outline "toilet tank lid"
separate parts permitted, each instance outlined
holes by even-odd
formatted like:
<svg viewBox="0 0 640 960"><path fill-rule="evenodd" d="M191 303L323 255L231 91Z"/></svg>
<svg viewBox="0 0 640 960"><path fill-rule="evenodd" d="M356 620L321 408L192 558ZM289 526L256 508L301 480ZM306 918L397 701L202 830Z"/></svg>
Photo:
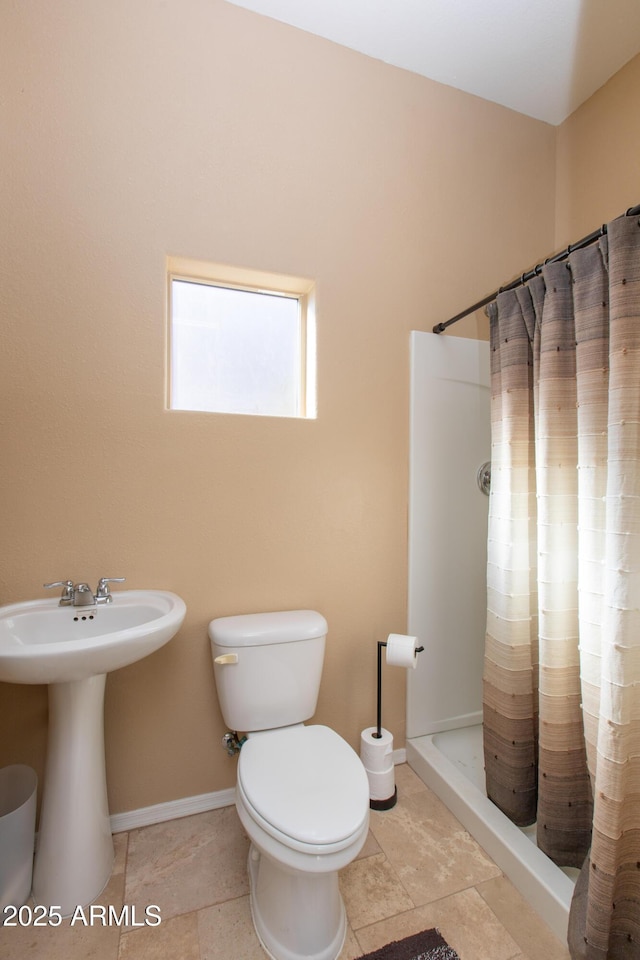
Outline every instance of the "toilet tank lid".
<svg viewBox="0 0 640 960"><path fill-rule="evenodd" d="M234 616L214 619L209 624L209 638L220 647L256 646L268 644L281 643L318 638L326 635L328 628L325 618L317 612L310 610L285 611Z"/></svg>

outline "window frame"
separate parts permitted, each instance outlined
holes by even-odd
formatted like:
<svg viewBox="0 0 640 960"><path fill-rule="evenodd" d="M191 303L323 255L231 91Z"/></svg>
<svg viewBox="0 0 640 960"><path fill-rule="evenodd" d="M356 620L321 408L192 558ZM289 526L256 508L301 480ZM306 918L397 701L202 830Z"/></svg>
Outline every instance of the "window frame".
<svg viewBox="0 0 640 960"><path fill-rule="evenodd" d="M176 257L167 257L166 271L167 281L167 317L165 399L166 409L173 413L202 413L241 416L264 416L276 419L317 419L316 331L315 318L315 283L311 280L290 275L270 273L223 264ZM299 409L297 413L287 414L256 413L191 410L172 407L172 370L173 324L172 295L174 281L182 281L222 288L293 299L298 301L299 348L298 367Z"/></svg>

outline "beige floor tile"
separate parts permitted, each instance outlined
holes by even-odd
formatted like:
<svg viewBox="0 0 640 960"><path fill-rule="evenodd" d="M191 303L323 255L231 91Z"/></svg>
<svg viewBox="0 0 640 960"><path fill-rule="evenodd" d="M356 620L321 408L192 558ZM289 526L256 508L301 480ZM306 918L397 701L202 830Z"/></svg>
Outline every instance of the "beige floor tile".
<svg viewBox="0 0 640 960"><path fill-rule="evenodd" d="M246 866L248 843L233 806L220 809L131 831L129 837L125 893L126 902L135 905L140 912L149 904L159 905L163 920L248 893Z"/></svg>
<svg viewBox="0 0 640 960"><path fill-rule="evenodd" d="M252 924L249 896L243 896L199 911L197 917L201 960L265 960L265 955Z"/></svg>
<svg viewBox="0 0 640 960"><path fill-rule="evenodd" d="M200 960L200 953L196 913L188 913L163 921L157 926L143 928L121 934L118 960L167 960L167 958L180 958L180 960Z"/></svg>
<svg viewBox="0 0 640 960"><path fill-rule="evenodd" d="M113 877L97 903L115 910L103 920L96 906L90 923L64 921L60 927L0 927L0 958L8 960L126 960L229 960L266 960L251 921L246 863L249 846L233 806L116 835ZM371 829L359 857L340 873L340 884L349 920L346 942L338 960L352 960L389 942L435 925L463 960L568 960L568 952L542 924L540 919L446 808L405 764L396 768L399 802L391 811L371 812ZM139 924L150 904L158 904L162 923L128 930L118 923L124 906Z"/></svg>
<svg viewBox="0 0 640 960"><path fill-rule="evenodd" d="M400 878L415 905L422 905L456 892L500 874L500 870L486 855L482 849L431 790L426 789L399 801L392 810L381 812L372 811L371 830Z"/></svg>
<svg viewBox="0 0 640 960"><path fill-rule="evenodd" d="M88 906L77 912L74 917L63 920L59 926L48 926L0 927L0 957L4 960L23 960L27 957L31 960L117 960L119 939L121 930L117 923L109 920L108 908L111 904L120 917L123 900L124 877L122 873L113 876L105 889L96 901L93 911ZM104 919L100 916L100 905L106 908Z"/></svg>
<svg viewBox="0 0 640 960"><path fill-rule="evenodd" d="M357 931L359 927L376 922L399 912L411 909L414 905L400 881L396 872L383 854L378 854L363 860L357 860L348 865L340 874L340 888L346 907L348 920L353 930Z"/></svg>
<svg viewBox="0 0 640 960"><path fill-rule="evenodd" d="M361 928L355 931L361 949L360 953L362 954L376 950L395 940L400 940L429 928L423 916L424 908L415 908L401 914L390 917L382 921Z"/></svg>
<svg viewBox="0 0 640 960"><path fill-rule="evenodd" d="M112 928L91 927L85 928L63 926L49 929L25 928L9 932L3 930L0 934L0 956L5 960L81 960L117 960L120 930Z"/></svg>
<svg viewBox="0 0 640 960"><path fill-rule="evenodd" d="M359 943L354 932L349 924L347 926L347 931L343 948L337 960L356 960L361 957L362 953Z"/></svg>
<svg viewBox="0 0 640 960"><path fill-rule="evenodd" d="M198 919L201 960L265 960L266 956L254 931L248 897L244 897L198 911ZM348 924L344 946L337 960L355 960L361 956L362 950L350 926Z"/></svg>
<svg viewBox="0 0 640 960"><path fill-rule="evenodd" d="M398 940L426 929L437 928L447 942L458 954L461 960L514 960L522 954L520 948L476 891L472 889L460 892L433 903L356 931L356 935L363 949L363 953L378 949L392 940Z"/></svg>
<svg viewBox="0 0 640 960"><path fill-rule="evenodd" d="M363 847L356 859L364 859L371 856L382 853L380 846L372 832L369 829L367 838Z"/></svg>
<svg viewBox="0 0 640 960"><path fill-rule="evenodd" d="M126 868L126 863L128 843L128 833L126 832L113 835L114 849L114 863L112 872L112 876L123 874Z"/></svg>
<svg viewBox="0 0 640 960"><path fill-rule="evenodd" d="M479 895L475 889L466 890L424 907L425 919L429 926L437 927L442 935L458 954L461 960L487 960L487 949L490 944L490 960L509 960L522 952L519 946Z"/></svg>
<svg viewBox="0 0 640 960"><path fill-rule="evenodd" d="M531 960L569 960L569 952L567 946L563 943L541 922L539 916L505 876L501 876L477 885L477 890L518 944L523 953Z"/></svg>
<svg viewBox="0 0 640 960"><path fill-rule="evenodd" d="M395 780L399 798L402 799L422 792L428 789L424 783L411 768L407 763L395 765Z"/></svg>

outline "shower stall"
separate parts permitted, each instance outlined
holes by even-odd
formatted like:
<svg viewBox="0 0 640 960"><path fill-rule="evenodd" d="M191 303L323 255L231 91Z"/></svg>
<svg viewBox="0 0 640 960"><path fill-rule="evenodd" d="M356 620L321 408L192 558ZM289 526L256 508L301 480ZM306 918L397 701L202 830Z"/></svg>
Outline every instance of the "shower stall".
<svg viewBox="0 0 640 960"><path fill-rule="evenodd" d="M560 939L566 940L569 907L578 871L562 871L535 846L535 826L520 830L486 797L482 739L482 678L486 609L486 549L490 475L490 392L489 343L414 331L411 335L410 482L409 494L409 633L418 637L426 650L418 659L416 669L407 671L407 762L464 825Z"/></svg>

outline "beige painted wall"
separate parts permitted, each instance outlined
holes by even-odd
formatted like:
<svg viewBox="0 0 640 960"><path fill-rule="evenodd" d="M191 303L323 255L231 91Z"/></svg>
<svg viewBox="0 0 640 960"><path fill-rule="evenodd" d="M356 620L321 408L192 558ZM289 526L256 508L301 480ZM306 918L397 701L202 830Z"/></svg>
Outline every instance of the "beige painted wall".
<svg viewBox="0 0 640 960"><path fill-rule="evenodd" d="M640 56L637 56L619 72L558 128L556 248L560 249L586 235L640 202L640 128L636 120L640 106Z"/></svg>
<svg viewBox="0 0 640 960"><path fill-rule="evenodd" d="M360 730L374 722L376 641L406 628L408 333L445 319L548 252L554 241L555 129L542 123L391 67L217 0L114 0L110 3L24 1L4 8L1 57L2 334L0 603L44 596L43 581L125 575L128 587L165 587L183 595L189 611L181 633L158 654L108 677L106 739L111 810L117 812L231 786L236 772L219 744L224 727L216 702L206 627L213 616L296 607L317 608L328 618L330 632L317 720L331 724L356 747ZM317 282L319 416L315 422L167 412L164 407L165 256L182 256L313 278ZM42 772L46 727L46 690L0 683L0 763L28 762ZM404 732L404 673L390 670L385 675L384 721L402 745Z"/></svg>

